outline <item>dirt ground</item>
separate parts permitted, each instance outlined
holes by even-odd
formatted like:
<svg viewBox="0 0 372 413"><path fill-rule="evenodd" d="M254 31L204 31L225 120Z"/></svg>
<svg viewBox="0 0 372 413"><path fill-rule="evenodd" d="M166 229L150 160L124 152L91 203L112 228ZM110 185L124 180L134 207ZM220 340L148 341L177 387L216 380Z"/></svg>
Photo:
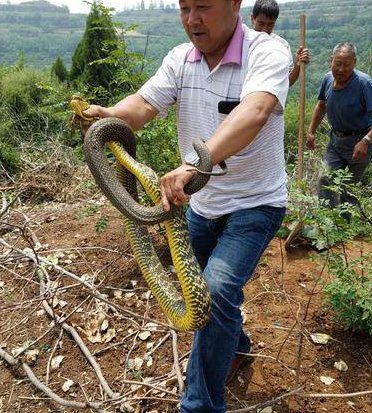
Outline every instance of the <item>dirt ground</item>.
<svg viewBox="0 0 372 413"><path fill-rule="evenodd" d="M156 302L149 292L124 237L119 213L102 198L74 204L51 203L28 207L14 205L0 227L0 322L0 352L20 361L13 367L0 356L0 413L95 411L63 406L65 402L105 401L98 411L147 412L177 412L182 379L177 376L178 366L183 378L192 337L190 333L172 333ZM302 243L286 251L280 239L274 239L266 251L253 278L245 288L245 302L242 308L246 330L252 335L254 363L241 372L226 390L229 411L254 411L284 413L372 413L372 394L343 397L347 394L372 390L372 338L343 329L333 318L333 313L325 304L322 295L322 286L327 278L324 268L325 256ZM170 264L166 241L158 227L152 227L151 233L159 255L166 265ZM361 240L348 246L348 254L360 254ZM31 368L36 378L32 384L25 373L25 364ZM315 342L317 333L327 334L324 344ZM84 355L77 337L87 346L89 357ZM51 318L65 317L63 328ZM46 385L49 393L36 388L39 383ZM51 316L46 313L45 301L52 311ZM294 396L285 394L301 387ZM371 245L363 245L363 249L372 250ZM310 393L327 395L310 397ZM103 301L93 295L101 294ZM83 279L87 287L80 285ZM251 407L259 404L259 410ZM94 360L98 365L94 371Z"/></svg>

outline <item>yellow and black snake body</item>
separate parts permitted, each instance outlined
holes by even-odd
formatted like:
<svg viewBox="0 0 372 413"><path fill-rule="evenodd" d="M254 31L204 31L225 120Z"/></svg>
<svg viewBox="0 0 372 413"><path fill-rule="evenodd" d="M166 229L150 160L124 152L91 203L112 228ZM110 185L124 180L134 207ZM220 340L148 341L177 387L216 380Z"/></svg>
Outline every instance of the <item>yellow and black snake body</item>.
<svg viewBox="0 0 372 413"><path fill-rule="evenodd" d="M211 298L201 271L192 251L184 215L174 205L169 212L165 212L160 204L159 178L153 170L135 160L135 137L129 126L118 118L106 118L96 121L89 129L84 140L84 151L87 163L98 185L115 207L123 214L125 230L134 254L145 280L162 309L175 328L186 331L193 331L205 325L209 319L211 308ZM168 273L163 267L156 253L146 226L160 222L164 224L174 266L182 293L182 295L171 280ZM210 173L212 169L209 152L204 150L204 143L200 140L193 144L201 159L200 170ZM190 194L200 189L209 179L209 175L197 174L195 179L190 182L185 190ZM138 200L137 179L151 198L155 205L150 207L139 204ZM116 174L105 154L106 144L116 157Z"/></svg>

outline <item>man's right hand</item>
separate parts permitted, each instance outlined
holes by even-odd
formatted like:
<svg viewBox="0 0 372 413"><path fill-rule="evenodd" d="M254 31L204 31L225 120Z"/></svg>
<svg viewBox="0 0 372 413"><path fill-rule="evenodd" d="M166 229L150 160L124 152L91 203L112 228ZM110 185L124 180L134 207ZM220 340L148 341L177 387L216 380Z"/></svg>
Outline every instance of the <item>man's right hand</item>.
<svg viewBox="0 0 372 413"><path fill-rule="evenodd" d="M308 49L303 47L301 47L297 50L296 55L296 63L298 64L302 62L306 64L308 64L310 61L310 53Z"/></svg>
<svg viewBox="0 0 372 413"><path fill-rule="evenodd" d="M83 113L87 118L94 118L92 119L99 118L103 118L113 116L112 112L112 108L109 108L97 105L91 104L88 109L84 110Z"/></svg>
<svg viewBox="0 0 372 413"><path fill-rule="evenodd" d="M316 146L315 143L315 134L309 131L307 133L307 149L312 150L314 150Z"/></svg>
<svg viewBox="0 0 372 413"><path fill-rule="evenodd" d="M97 105L91 104L89 108L83 111L84 118L80 118L80 128L83 135L84 137L89 128L95 120L107 117L113 116L112 113L111 108L108 108Z"/></svg>

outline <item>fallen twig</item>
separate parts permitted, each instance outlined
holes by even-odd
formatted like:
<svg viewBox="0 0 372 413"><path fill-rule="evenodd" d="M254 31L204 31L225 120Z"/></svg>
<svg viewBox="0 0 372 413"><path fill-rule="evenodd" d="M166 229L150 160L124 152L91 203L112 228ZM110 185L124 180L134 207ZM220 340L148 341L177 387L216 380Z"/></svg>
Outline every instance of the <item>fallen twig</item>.
<svg viewBox="0 0 372 413"><path fill-rule="evenodd" d="M83 280L76 275L66 270L62 267L56 264L54 264L48 260L29 251L25 251L17 248L9 244L2 238L0 238L0 244L12 249L22 254L27 257L34 262L41 261L39 262L43 264L50 267L68 277L76 281L84 287L86 288L88 293L94 297L107 304L108 304L113 311L120 311L129 315L134 318L140 319L144 321L151 322L156 322L156 324L160 325L167 328L174 328L167 324L149 317L145 317L131 311L109 300L95 288L87 282Z"/></svg>
<svg viewBox="0 0 372 413"><path fill-rule="evenodd" d="M173 357L174 363L173 361L174 368L178 382L179 388L179 393L182 393L184 390L184 383L179 363L179 359L177 345L177 333L173 330L171 330L172 340L172 345Z"/></svg>
<svg viewBox="0 0 372 413"><path fill-rule="evenodd" d="M265 408L265 407L272 406L285 399L291 396L298 394L301 389L301 387L300 387L288 392L283 394L277 397L272 399L265 402L259 403L255 405L247 407L242 409L233 410L229 410L225 413L242 413L254 411Z"/></svg>
<svg viewBox="0 0 372 413"><path fill-rule="evenodd" d="M368 391L363 391L351 393L344 393L340 394L334 393L299 393L298 397L299 396L303 398L346 398L357 397L372 394L372 390L366 390Z"/></svg>
<svg viewBox="0 0 372 413"><path fill-rule="evenodd" d="M55 352L62 338L64 330L62 329L61 329L58 337L52 350L47 363L46 376L46 380L45 378L46 384L46 386L49 382L49 378L51 362Z"/></svg>
<svg viewBox="0 0 372 413"><path fill-rule="evenodd" d="M86 358L93 368L97 377L105 392L109 397L114 399L118 397L118 394L113 391L110 387L102 373L101 369L99 365L87 347L74 327L70 326L66 322L62 321L64 317L60 317L53 313L52 309L46 301L44 301L43 306L48 315L61 325L62 328L72 336L82 352ZM42 271L39 271L41 293L43 293L46 289L43 278L41 274Z"/></svg>
<svg viewBox="0 0 372 413"><path fill-rule="evenodd" d="M19 363L18 360L11 356L11 355L0 348L0 357L4 359L7 363L13 367L20 366L23 370L33 385L45 394L51 399L62 406L67 407L78 409L84 409L89 408L93 409L99 413L104 413L105 411L101 409L102 402L90 402L88 401L84 403L65 399L62 398L39 380L35 375L30 367L27 363Z"/></svg>
<svg viewBox="0 0 372 413"><path fill-rule="evenodd" d="M284 363L279 360L275 357L262 354L254 353L248 353L240 352L236 352L236 354L248 356L255 358L255 357L260 358L264 358L274 362L278 363L282 366L287 370L288 370L291 375L295 375L295 371L289 367Z"/></svg>
<svg viewBox="0 0 372 413"><path fill-rule="evenodd" d="M296 384L298 387L300 382L301 368L302 358L304 333L304 329L310 307L311 301L315 293L316 288L323 275L326 265L327 260L326 260L320 272L318 277L315 281L305 307L302 319L297 318L299 325L299 330L298 351L297 355L296 378Z"/></svg>

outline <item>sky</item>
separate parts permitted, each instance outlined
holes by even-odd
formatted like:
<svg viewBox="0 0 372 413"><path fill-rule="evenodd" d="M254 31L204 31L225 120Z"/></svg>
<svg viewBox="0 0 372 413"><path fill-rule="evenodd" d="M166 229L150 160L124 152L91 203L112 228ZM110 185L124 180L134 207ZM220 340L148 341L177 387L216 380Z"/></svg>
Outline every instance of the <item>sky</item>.
<svg viewBox="0 0 372 413"><path fill-rule="evenodd" d="M85 1L81 0L47 0L51 3L57 5L67 5L71 13L89 13L90 7ZM139 0L100 0L104 6L114 8L118 12L122 11L126 8L130 8L138 4ZM0 4L6 4L10 2L12 4L18 4L29 0L0 0ZM254 4L255 0L243 0L242 5L244 7L250 6ZM173 3L178 4L178 0L163 0L165 4L171 4ZM284 3L297 0L279 0L278 3ZM144 0L146 5L150 4L150 0ZM153 0L155 2L159 5L159 0Z"/></svg>

